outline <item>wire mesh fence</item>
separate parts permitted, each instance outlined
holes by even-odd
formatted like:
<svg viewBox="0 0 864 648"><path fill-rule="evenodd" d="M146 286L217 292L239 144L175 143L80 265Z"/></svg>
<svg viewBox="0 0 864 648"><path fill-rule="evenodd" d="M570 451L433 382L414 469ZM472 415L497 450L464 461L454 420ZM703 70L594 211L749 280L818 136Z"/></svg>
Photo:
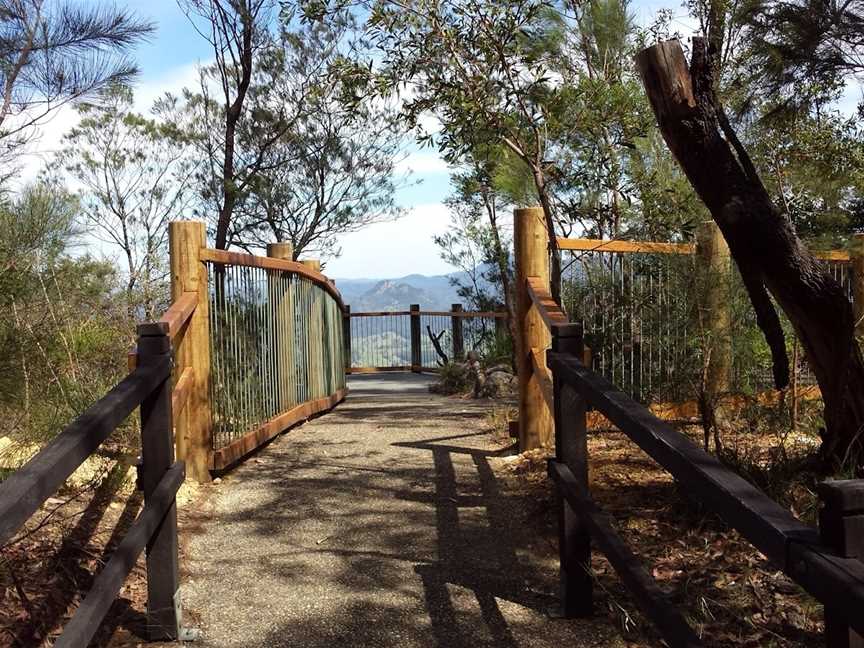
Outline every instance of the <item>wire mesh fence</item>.
<svg viewBox="0 0 864 648"><path fill-rule="evenodd" d="M351 367L356 368L411 368L411 342L410 317L407 312L396 312L394 313L352 313L350 319L351 349Z"/></svg>
<svg viewBox="0 0 864 648"><path fill-rule="evenodd" d="M211 363L212 442L214 450L223 447L276 416L304 403L331 395L345 387L341 308L334 297L311 279L285 271L246 266L207 262L208 272Z"/></svg>
<svg viewBox="0 0 864 648"><path fill-rule="evenodd" d="M728 334L731 360L729 392L752 394L773 388L771 356L738 272L734 268L728 277L709 276L700 265L701 259L697 254L590 251L563 250L562 255L562 295L565 308L574 320L583 322L586 345L590 347L592 368L605 376L620 388L642 402L681 402L695 397L704 378L706 350L711 348L711 336L716 334L701 307L710 282L724 284L721 289L732 327ZM796 351L791 325L780 312L798 385L815 384L802 353ZM824 261L834 276L852 298L852 272L849 262Z"/></svg>
<svg viewBox="0 0 864 648"><path fill-rule="evenodd" d="M504 314L460 312L456 314L442 311L414 311L413 316L417 318L419 334L418 338L420 366L425 369L434 369L472 351L483 357L494 355L498 349L505 345L504 339L509 337ZM350 313L351 349L351 369L406 370L412 368L412 311L398 311L392 312Z"/></svg>

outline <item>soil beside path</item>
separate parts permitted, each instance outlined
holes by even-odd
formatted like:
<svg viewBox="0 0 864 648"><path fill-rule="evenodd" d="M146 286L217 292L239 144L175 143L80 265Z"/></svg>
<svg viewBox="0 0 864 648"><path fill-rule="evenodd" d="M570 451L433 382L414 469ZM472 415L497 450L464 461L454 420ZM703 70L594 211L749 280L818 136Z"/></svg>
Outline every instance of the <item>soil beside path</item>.
<svg viewBox="0 0 864 648"><path fill-rule="evenodd" d="M204 637L194 645L219 647L302 646L307 648L341 646L520 647L625 645L603 614L592 620L567 621L549 618L556 602L557 572L548 550L535 552L531 545L549 540L532 537L530 525L524 525L527 501L497 479L491 463L506 451L487 434L484 419L489 404L429 395L426 376L352 376L350 397L334 411L288 432L222 479L210 503L211 512L185 538L182 581L184 606Z"/></svg>

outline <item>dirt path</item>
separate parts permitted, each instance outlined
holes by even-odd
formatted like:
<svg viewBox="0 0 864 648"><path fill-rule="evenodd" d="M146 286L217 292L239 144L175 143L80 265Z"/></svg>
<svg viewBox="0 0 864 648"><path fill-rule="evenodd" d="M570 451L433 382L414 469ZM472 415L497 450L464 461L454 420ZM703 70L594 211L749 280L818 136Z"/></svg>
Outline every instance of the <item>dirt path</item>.
<svg viewBox="0 0 864 648"><path fill-rule="evenodd" d="M205 636L197 645L227 647L288 646L393 646L468 647L623 646L621 639L603 616L591 621L552 620L547 612L554 608L557 574L553 561L536 557L524 520L526 502L498 481L491 464L503 452L484 430L485 404L428 395L424 377L404 375L397 377L360 376L352 378L349 400L332 412L282 436L223 479L211 504L212 512L196 532L187 534L183 582L184 607Z"/></svg>

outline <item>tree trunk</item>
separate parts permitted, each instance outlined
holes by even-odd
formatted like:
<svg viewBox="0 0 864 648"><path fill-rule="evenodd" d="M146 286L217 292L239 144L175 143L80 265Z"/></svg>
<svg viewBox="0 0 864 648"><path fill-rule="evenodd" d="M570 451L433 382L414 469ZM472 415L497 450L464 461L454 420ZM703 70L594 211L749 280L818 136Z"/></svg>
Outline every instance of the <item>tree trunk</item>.
<svg viewBox="0 0 864 648"><path fill-rule="evenodd" d="M693 57L689 70L678 40L664 42L639 52L636 62L665 141L721 230L740 271L774 359L774 377L778 388L788 385L789 367L780 320L768 295L769 291L791 321L819 384L824 400L826 429L823 435L823 455L835 468L844 463L859 472L864 458L859 434L864 422L864 363L853 333L852 307L841 287L797 238L790 218L773 204L750 159L730 126L714 92L711 59L703 38L693 40Z"/></svg>

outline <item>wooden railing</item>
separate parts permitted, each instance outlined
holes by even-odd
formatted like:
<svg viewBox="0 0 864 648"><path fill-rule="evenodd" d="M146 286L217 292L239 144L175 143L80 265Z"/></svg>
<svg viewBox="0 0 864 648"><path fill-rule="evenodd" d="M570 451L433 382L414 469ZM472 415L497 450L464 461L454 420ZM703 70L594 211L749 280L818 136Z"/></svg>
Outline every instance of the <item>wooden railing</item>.
<svg viewBox="0 0 864 648"><path fill-rule="evenodd" d="M834 648L856 645L864 631L864 565L857 558L863 555L864 541L860 523L864 500L864 480L828 481L819 485L822 504L819 530L809 527L721 462L581 363L579 336L559 337L553 329L552 347L547 359L553 375L555 458L549 461L549 474L556 487L558 511L562 609L568 618L590 614L592 606L591 543L603 552L646 616L652 621L671 647L703 645L693 630L616 531L609 517L590 498L586 408L598 411L659 464L687 491L688 496L733 528L780 569L825 606L827 646Z"/></svg>
<svg viewBox="0 0 864 648"><path fill-rule="evenodd" d="M207 248L205 224L199 222L176 221L169 224L172 305L160 320L148 327L164 331L176 344L175 390L187 396L189 405L176 413L175 438L178 456L185 461L191 478L202 483L210 480L211 472L226 469L286 429L334 407L347 396L342 319L345 307L333 281L322 274L317 260L293 261L291 245L283 243L269 245L267 257ZM135 353L130 355L130 369L135 363Z"/></svg>
<svg viewBox="0 0 864 648"><path fill-rule="evenodd" d="M350 307L345 307L343 337L346 342L346 373L372 373L396 371L437 371L445 362L464 359L468 351L477 351L485 355L498 340L509 335L506 326L507 313L495 311L465 311L461 304L453 304L450 311L421 310L420 305L412 304L408 310L400 311L351 312Z"/></svg>
<svg viewBox="0 0 864 648"><path fill-rule="evenodd" d="M758 359L767 352L743 283L735 268L724 238L713 220L698 224L693 242L678 243L560 238L563 303L565 310L578 314L593 353L592 367L640 402L651 402L672 416L694 410L696 403L691 391L694 383L714 400L741 397L771 398L775 394L772 371ZM851 299L860 334L864 335L864 237L858 235L849 250L818 251L814 252ZM797 403L817 392L814 377L802 355L792 342L789 349L791 369L790 409L797 411ZM786 329L785 316L779 315Z"/></svg>
<svg viewBox="0 0 864 648"><path fill-rule="evenodd" d="M818 486L821 504L818 530L806 524L604 378L586 366L581 326L570 322L549 293L546 259L539 241L546 235L540 215L531 210L517 210L515 224L520 332L520 428L539 429L536 438L543 438L545 422L551 417L555 453L547 468L555 486L561 580L560 602L564 617L589 616L593 607L591 560L592 544L604 554L647 618L652 621L668 645L674 648L703 645L698 636L615 529L611 519L591 498L588 475L587 411L591 409L606 418L669 473L704 510L715 513L825 607L826 644L832 648L864 645L864 564L858 560L864 555L864 480L827 481ZM674 254L693 253L674 243L649 251ZM559 245L582 250L598 242L561 240ZM613 242L617 251L633 251L629 242Z"/></svg>
<svg viewBox="0 0 864 648"><path fill-rule="evenodd" d="M68 648L88 645L142 551L147 547L148 637L155 640L176 640L179 636L177 529L175 495L188 472L197 481L209 481L210 471L225 468L288 427L336 405L345 395L342 316L344 307L334 284L320 273L317 261L293 262L284 243L271 246L268 258L207 249L203 222L172 222L169 227L173 303L159 320L138 326L137 346L128 359L129 375L59 434L27 464L0 483L0 547L7 543L39 508L136 408L140 407L141 443L138 483L144 495L144 508L108 561L55 645ZM228 372L227 361L236 361L238 372ZM222 444L213 434L215 428L223 433Z"/></svg>
<svg viewBox="0 0 864 648"><path fill-rule="evenodd" d="M8 543L27 521L99 447L126 418L140 406L141 434L141 457L138 468L138 484L144 495L144 507L96 578L91 588L54 645L61 648L78 648L88 645L143 550L147 547L146 567L148 594L147 632L150 639L171 640L179 637L177 530L175 496L185 477L184 462L174 461L173 418L188 403L188 379L171 389L172 348L170 334L173 323L181 328L191 312L186 306L173 309L159 323L140 325L135 367L124 379L55 437L47 446L0 484L0 547Z"/></svg>

